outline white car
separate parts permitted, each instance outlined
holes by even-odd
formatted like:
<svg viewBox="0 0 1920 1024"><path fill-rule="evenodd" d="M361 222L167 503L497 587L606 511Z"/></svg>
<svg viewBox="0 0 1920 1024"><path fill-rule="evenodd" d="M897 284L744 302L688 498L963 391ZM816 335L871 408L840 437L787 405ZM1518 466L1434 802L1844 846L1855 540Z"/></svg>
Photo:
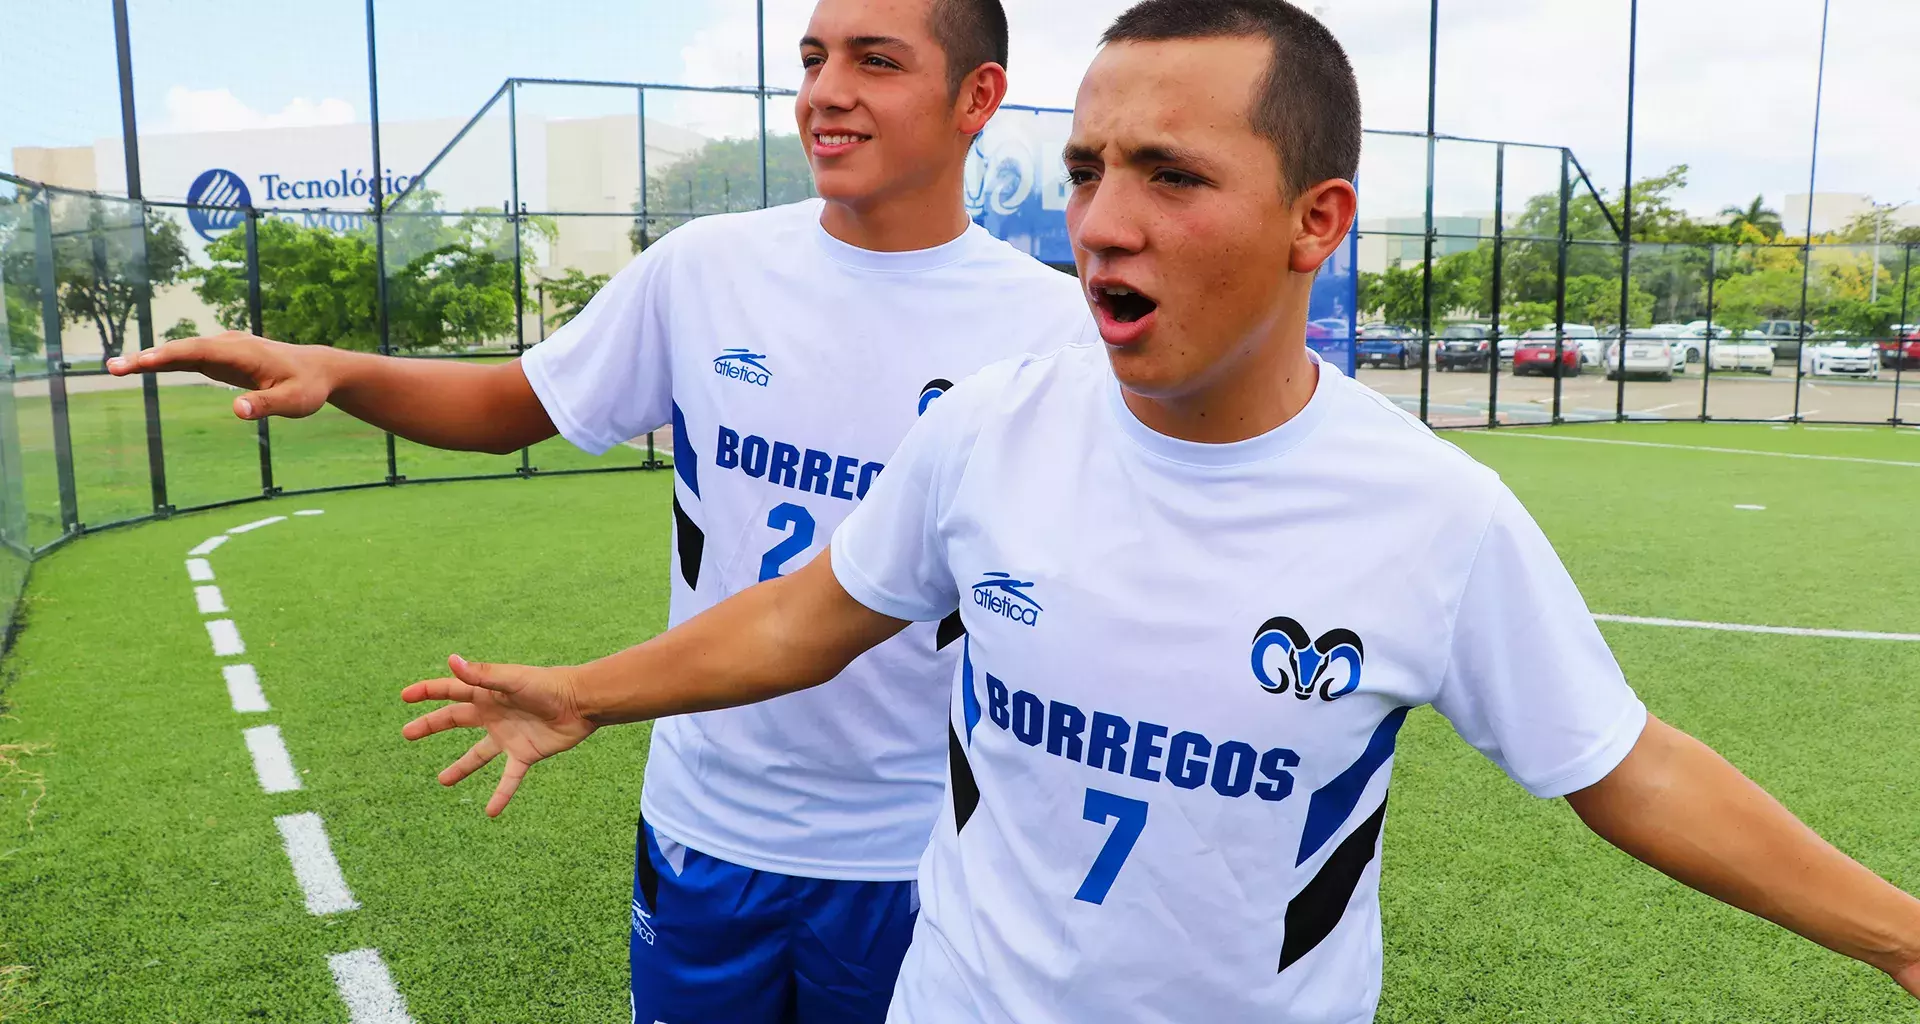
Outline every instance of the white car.
<svg viewBox="0 0 1920 1024"><path fill-rule="evenodd" d="M1749 371L1770 375L1774 372L1775 354L1771 344L1752 331L1738 338L1719 336L1708 342L1709 360L1712 372Z"/></svg>
<svg viewBox="0 0 1920 1024"><path fill-rule="evenodd" d="M1880 374L1880 361L1876 348L1870 345L1860 346L1850 345L1843 342L1833 342L1825 344L1802 346L1800 360L1801 372L1811 376L1839 376L1878 379Z"/></svg>
<svg viewBox="0 0 1920 1024"><path fill-rule="evenodd" d="M1697 364L1703 361L1709 340L1709 326L1704 321L1689 325L1658 325L1653 329L1672 328L1672 333L1667 336L1683 348L1688 364ZM1710 330L1712 342L1732 338L1733 331L1723 326L1713 325Z"/></svg>
<svg viewBox="0 0 1920 1024"><path fill-rule="evenodd" d="M1607 375L1609 380L1619 380L1623 369L1626 376L1653 376L1664 381L1671 381L1676 374L1684 373L1686 364L1685 350L1667 339L1639 337L1639 331L1630 331L1627 341L1624 364L1620 357L1620 343L1616 341L1609 346L1607 354Z"/></svg>

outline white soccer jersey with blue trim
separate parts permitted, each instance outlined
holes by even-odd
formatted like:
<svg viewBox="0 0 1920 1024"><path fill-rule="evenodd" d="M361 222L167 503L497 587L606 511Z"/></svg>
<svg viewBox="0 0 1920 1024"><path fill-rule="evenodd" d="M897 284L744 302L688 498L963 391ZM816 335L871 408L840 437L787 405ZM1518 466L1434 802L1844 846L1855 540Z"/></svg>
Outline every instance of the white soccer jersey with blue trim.
<svg viewBox="0 0 1920 1024"><path fill-rule="evenodd" d="M1634 745L1647 720L1549 543L1499 479L1370 391L1323 364L1311 403L1278 430L1238 444L1200 445L1155 434L1127 411L1100 347L1083 345L990 368L948 394L912 431L876 488L833 538L833 568L850 595L885 615L931 621L958 609L967 629L950 718L950 795L920 876L923 909L888 1019L899 1024L1121 1021L1351 1024L1372 1019L1382 976L1377 854L1396 737L1410 708L1432 703L1462 735L1535 795L1559 796L1603 779Z"/></svg>
<svg viewBox="0 0 1920 1024"><path fill-rule="evenodd" d="M676 625L745 587L805 565L872 486L910 426L954 382L999 359L1081 340L1093 329L1077 280L1040 264L975 226L947 245L914 252L874 253L839 242L822 230L818 200L773 209L697 220L660 239L610 282L576 319L524 357L528 379L564 438L595 454L671 420L675 469L675 548L670 620ZM931 625L910 630L870 652L822 687L753 706L665 719L655 726L643 793L643 814L659 834L717 858L761 870L828 879L911 880L936 818L945 777L943 722L957 634Z"/></svg>

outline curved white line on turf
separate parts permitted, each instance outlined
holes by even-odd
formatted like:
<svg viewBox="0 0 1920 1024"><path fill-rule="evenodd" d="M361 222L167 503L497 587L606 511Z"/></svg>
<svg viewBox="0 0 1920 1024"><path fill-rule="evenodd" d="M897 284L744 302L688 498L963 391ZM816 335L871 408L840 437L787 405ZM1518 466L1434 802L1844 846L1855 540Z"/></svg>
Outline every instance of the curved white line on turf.
<svg viewBox="0 0 1920 1024"><path fill-rule="evenodd" d="M215 585L194 586L194 594L198 611L202 614L211 614L224 613L228 611L219 587Z"/></svg>
<svg viewBox="0 0 1920 1024"><path fill-rule="evenodd" d="M283 742L278 726L266 725L243 730L243 736L252 758L257 778L262 789L269 794L301 790L303 786Z"/></svg>
<svg viewBox="0 0 1920 1024"><path fill-rule="evenodd" d="M294 516L316 516L325 514L324 510L316 509L303 509L295 512Z"/></svg>
<svg viewBox="0 0 1920 1024"><path fill-rule="evenodd" d="M322 819L313 811L274 818L275 823L282 836L296 880L303 892L306 907L310 914L320 916L359 909L360 905L350 892L330 847Z"/></svg>
<svg viewBox="0 0 1920 1024"><path fill-rule="evenodd" d="M237 664L222 667L222 674L227 686L233 710L240 713L255 713L266 712L270 709L259 682L256 670L252 664Z"/></svg>
<svg viewBox="0 0 1920 1024"><path fill-rule="evenodd" d="M246 650L245 645L233 621L228 619L205 621L205 626L210 637L215 655L221 657L244 654Z"/></svg>
<svg viewBox="0 0 1920 1024"><path fill-rule="evenodd" d="M1519 431L1498 431L1479 435L1488 436L1528 438L1555 441L1613 445L1793 459L1916 468L1920 468L1920 462L1876 459L1856 457L1777 452L1616 439L1583 437Z"/></svg>
<svg viewBox="0 0 1920 1024"><path fill-rule="evenodd" d="M1920 634L1893 633L1756 625L1603 614L1593 614L1595 621L1648 626L1811 637L1920 643Z"/></svg>
<svg viewBox="0 0 1920 1024"><path fill-rule="evenodd" d="M186 566L190 580L194 582L211 582L216 578L207 559L200 557L187 559Z"/></svg>
<svg viewBox="0 0 1920 1024"><path fill-rule="evenodd" d="M229 538L224 534L209 538L189 551L188 554L194 556L203 556L208 555L225 543Z"/></svg>
<svg viewBox="0 0 1920 1024"><path fill-rule="evenodd" d="M285 521L288 517L280 515L266 518L232 528L225 532L230 535L235 535L247 533L262 527Z"/></svg>
<svg viewBox="0 0 1920 1024"><path fill-rule="evenodd" d="M387 968L376 949L367 948L328 956L328 962L342 1000L347 1006L352 1024L413 1024L403 998L394 986Z"/></svg>

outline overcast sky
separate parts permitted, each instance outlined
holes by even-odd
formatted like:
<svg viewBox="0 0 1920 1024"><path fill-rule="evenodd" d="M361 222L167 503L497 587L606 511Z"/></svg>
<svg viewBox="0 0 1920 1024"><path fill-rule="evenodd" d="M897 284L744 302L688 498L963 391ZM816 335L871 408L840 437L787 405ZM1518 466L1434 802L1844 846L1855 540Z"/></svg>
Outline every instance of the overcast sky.
<svg viewBox="0 0 1920 1024"><path fill-rule="evenodd" d="M387 120L467 116L508 74L749 86L756 78L754 3L747 0L384 0L378 7L382 117ZM1685 204L1703 213L1762 194L1775 206L1806 190L1821 23L1821 0L1649 0L1641 5L1635 165L1638 176L1684 162L1693 168ZM130 0L143 131L219 130L267 125L351 122L368 117L365 24L357 0L263 4L232 0ZM1623 172L1628 44L1628 0L1441 0L1437 127L1445 134L1569 146L1601 187L1616 188ZM1920 35L1920 1L1832 0L1818 188L1920 203L1920 97L1909 72ZM107 0L0 0L0 26L36 45L7 47L8 87L0 90L0 166L10 167L11 146L85 144L119 131ZM1307 0L1347 46L1360 78L1369 129L1421 130L1426 116L1428 0ZM1005 0L1013 27L1012 101L1067 107L1100 31L1129 0ZM1418 210L1423 171L1421 142L1373 137L1363 169L1363 200L1374 217ZM1445 213L1492 208L1492 151L1458 144L1442 148L1438 207ZM755 119L752 101L729 97L658 102L649 113L712 134L750 133ZM791 87L799 77L794 47L813 0L767 0L768 81ZM524 97L529 112L574 116L629 110L632 94L556 90ZM1550 190L1558 173L1558 155L1514 150L1507 168L1510 196ZM792 125L785 100L769 111L775 130Z"/></svg>

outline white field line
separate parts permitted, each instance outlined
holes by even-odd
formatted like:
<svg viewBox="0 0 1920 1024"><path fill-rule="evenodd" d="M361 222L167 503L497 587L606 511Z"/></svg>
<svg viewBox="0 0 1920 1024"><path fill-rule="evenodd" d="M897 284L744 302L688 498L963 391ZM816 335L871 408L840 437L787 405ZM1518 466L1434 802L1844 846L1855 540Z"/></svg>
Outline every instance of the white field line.
<svg viewBox="0 0 1920 1024"><path fill-rule="evenodd" d="M194 587L194 595L198 611L203 614L227 613L227 609L220 588L216 585L203 585Z"/></svg>
<svg viewBox="0 0 1920 1024"><path fill-rule="evenodd" d="M279 729L275 724L243 729L244 739L252 757L257 778L262 789L269 794L301 790L303 786L282 740Z"/></svg>
<svg viewBox="0 0 1920 1024"><path fill-rule="evenodd" d="M316 509L303 509L295 512L294 516L316 516L324 514L324 510Z"/></svg>
<svg viewBox="0 0 1920 1024"><path fill-rule="evenodd" d="M195 582L208 582L213 581L215 577L210 564L205 558L195 557L187 560L186 566L190 579Z"/></svg>
<svg viewBox="0 0 1920 1024"><path fill-rule="evenodd" d="M331 850L322 819L313 811L274 818L275 823L282 836L297 882L303 892L306 907L310 914L318 916L355 910L360 906L349 890Z"/></svg>
<svg viewBox="0 0 1920 1024"><path fill-rule="evenodd" d="M342 1000L347 1006L352 1024L413 1024L403 998L394 986L387 968L377 950L368 948L328 956L329 966Z"/></svg>
<svg viewBox="0 0 1920 1024"><path fill-rule="evenodd" d="M251 713L268 712L270 708L259 683L257 672L251 664L226 665L222 669L234 712Z"/></svg>
<svg viewBox="0 0 1920 1024"><path fill-rule="evenodd" d="M1593 619L1603 622L1648 626L1811 637L1920 643L1920 634L1890 633L1741 624L1604 614L1593 614Z"/></svg>
<svg viewBox="0 0 1920 1024"><path fill-rule="evenodd" d="M1841 456L1778 452L1602 438L1595 438L1517 431L1501 431L1487 436L1536 439L1554 441L1601 444L1780 458L1916 468L1920 468L1920 462L1903 461Z"/></svg>
<svg viewBox="0 0 1920 1024"><path fill-rule="evenodd" d="M229 619L207 621L204 623L213 645L213 651L216 656L224 657L244 654L246 650L244 643L233 621Z"/></svg>
<svg viewBox="0 0 1920 1024"><path fill-rule="evenodd" d="M228 540L227 536L223 534L207 539L189 551L189 555L196 556L205 556L210 554Z"/></svg>
<svg viewBox="0 0 1920 1024"><path fill-rule="evenodd" d="M287 516L273 516L229 529L226 534L235 535L246 533L262 527L275 524L286 520Z"/></svg>

